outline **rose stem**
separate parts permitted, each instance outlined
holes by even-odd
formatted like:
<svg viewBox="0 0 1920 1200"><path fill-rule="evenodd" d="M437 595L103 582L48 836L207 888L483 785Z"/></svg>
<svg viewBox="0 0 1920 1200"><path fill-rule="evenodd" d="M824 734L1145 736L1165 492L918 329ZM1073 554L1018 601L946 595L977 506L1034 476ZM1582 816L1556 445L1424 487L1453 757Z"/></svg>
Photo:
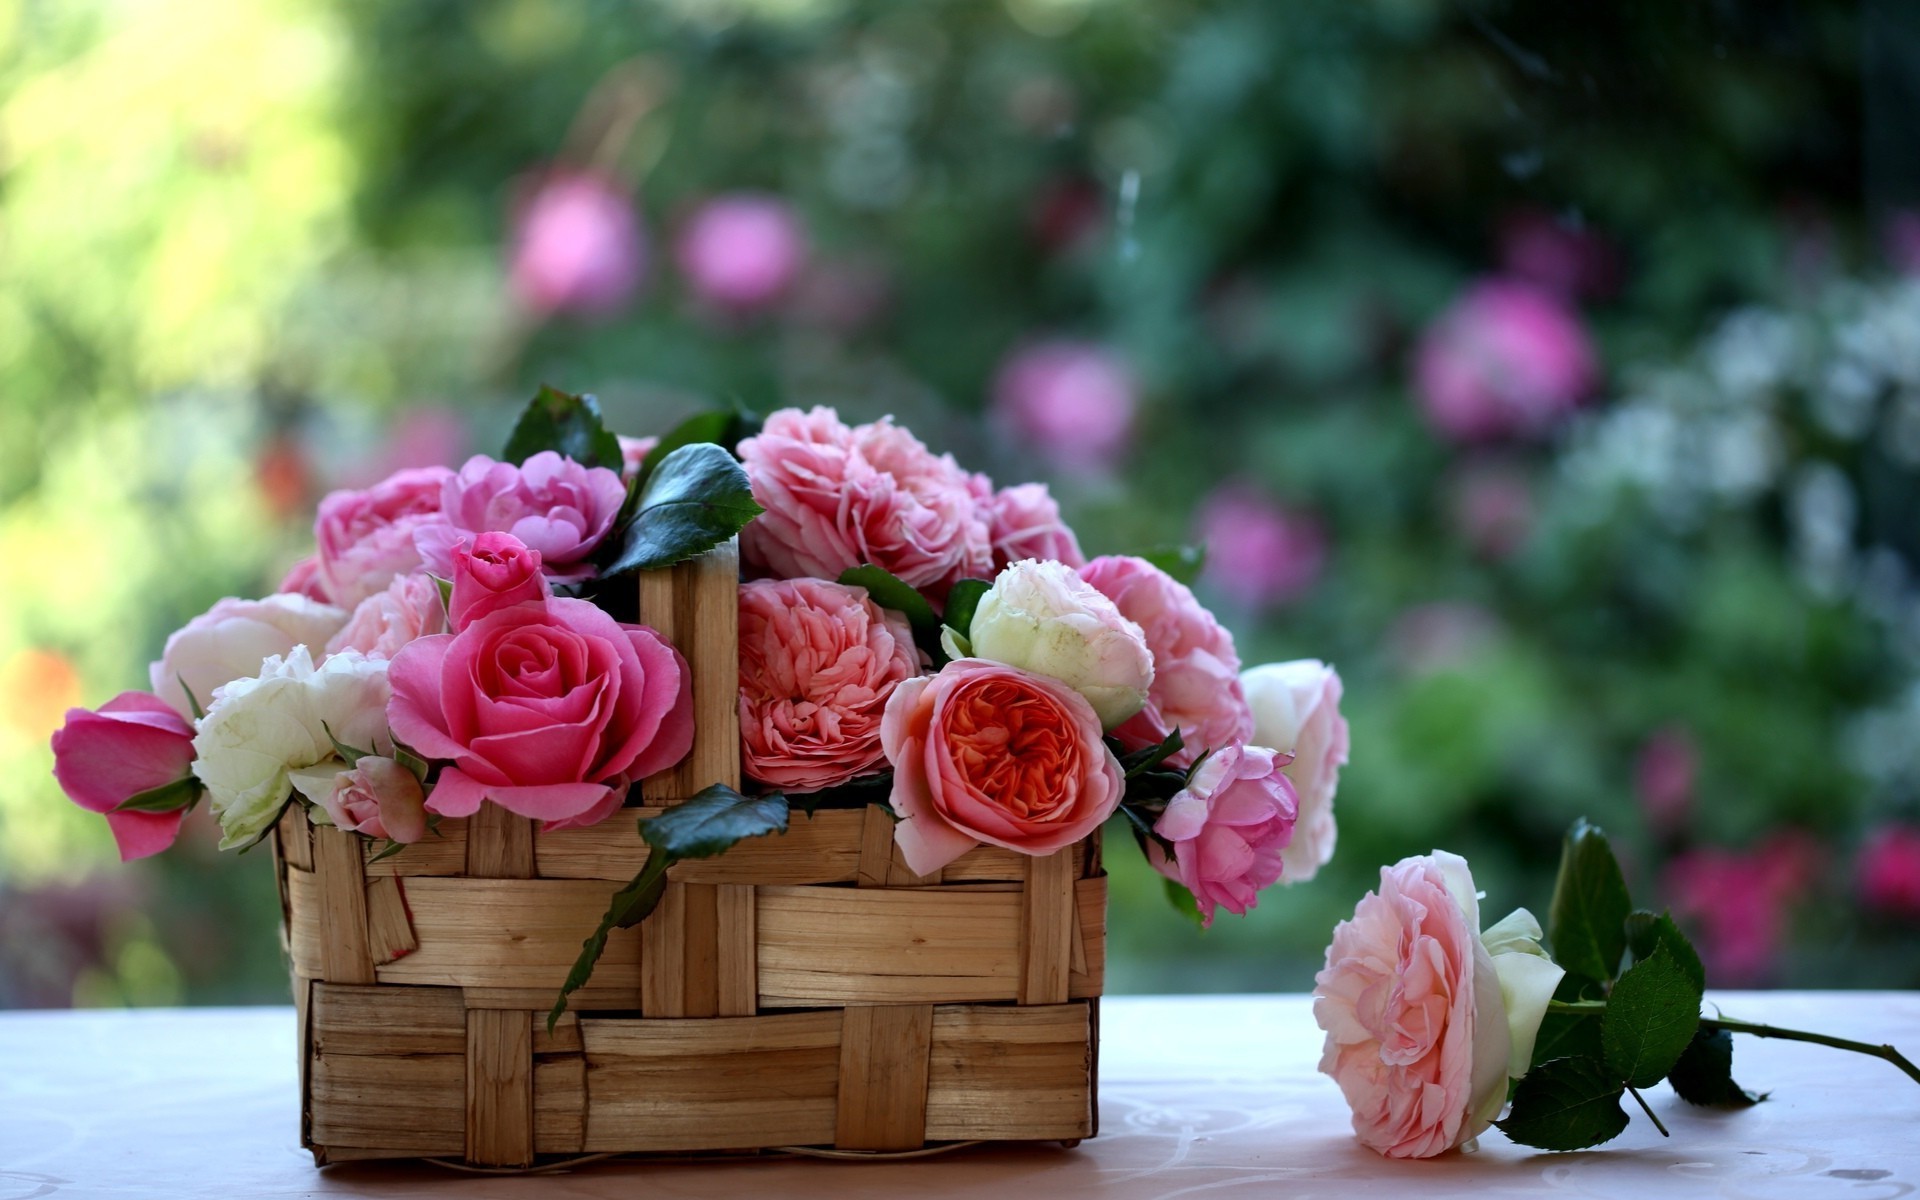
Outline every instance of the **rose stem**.
<svg viewBox="0 0 1920 1200"><path fill-rule="evenodd" d="M1876 1045L1812 1032L1793 1030L1721 1017L1701 1019L1700 1028L1711 1031L1724 1030L1731 1033L1744 1033L1759 1037L1807 1042L1855 1052L1882 1059L1892 1064L1920 1084L1920 1068L1889 1044Z"/></svg>
<svg viewBox="0 0 1920 1200"><path fill-rule="evenodd" d="M1650 1108L1638 1090L1628 1085L1626 1091L1630 1093L1648 1117L1659 1131L1663 1137L1671 1137L1670 1133L1654 1112Z"/></svg>

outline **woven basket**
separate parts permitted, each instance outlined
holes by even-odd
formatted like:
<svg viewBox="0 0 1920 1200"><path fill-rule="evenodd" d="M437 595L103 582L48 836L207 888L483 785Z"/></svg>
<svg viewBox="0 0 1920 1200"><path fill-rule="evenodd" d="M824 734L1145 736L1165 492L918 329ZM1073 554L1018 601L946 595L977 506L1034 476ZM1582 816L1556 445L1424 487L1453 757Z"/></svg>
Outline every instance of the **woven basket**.
<svg viewBox="0 0 1920 1200"><path fill-rule="evenodd" d="M786 835L747 840L720 857L677 864L661 907L638 928L614 931L593 977L550 1036L545 1016L587 933L648 855L634 821L718 781L739 785L737 694L737 558L727 547L691 564L641 576L641 617L680 647L692 670L698 736L685 763L642 782L643 808L589 828L548 833L492 805L377 863L365 838L309 823L294 805L274 835L301 1044L302 1140L320 1163L392 1157L456 1157L476 1166L525 1167L546 1155L742 1152L801 1147L890 1153L973 1140L1078 1140L1096 1132L1097 999L1103 982L1106 886L1096 838L1042 859L982 846L929 878L908 871L894 850L892 818L877 808L795 812Z"/></svg>

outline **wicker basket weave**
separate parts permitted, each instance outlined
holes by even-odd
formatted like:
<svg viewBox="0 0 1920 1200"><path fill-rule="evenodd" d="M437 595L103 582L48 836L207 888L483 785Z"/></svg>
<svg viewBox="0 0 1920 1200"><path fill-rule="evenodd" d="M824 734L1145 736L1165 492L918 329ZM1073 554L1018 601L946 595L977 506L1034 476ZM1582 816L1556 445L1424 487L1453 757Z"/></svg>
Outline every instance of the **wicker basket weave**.
<svg viewBox="0 0 1920 1200"><path fill-rule="evenodd" d="M368 1158L447 1157L487 1166L531 1166L537 1157L606 1153L699 1153L794 1147L900 1152L950 1140L1076 1140L1094 1134L1098 996L1103 982L1106 886L1096 838L1042 859L982 846L930 878L912 874L894 851L892 818L877 808L796 812L786 835L748 840L720 857L677 864L661 907L638 928L614 931L594 977L550 1036L544 1018L585 936L648 854L631 811L592 828L543 833L493 805L378 863L365 838L310 824L294 805L274 836L302 1051L302 1140L320 1164ZM726 547L691 564L641 576L641 617L680 647L692 669L698 734L687 761L641 784L653 812L718 781L738 785L737 557Z"/></svg>

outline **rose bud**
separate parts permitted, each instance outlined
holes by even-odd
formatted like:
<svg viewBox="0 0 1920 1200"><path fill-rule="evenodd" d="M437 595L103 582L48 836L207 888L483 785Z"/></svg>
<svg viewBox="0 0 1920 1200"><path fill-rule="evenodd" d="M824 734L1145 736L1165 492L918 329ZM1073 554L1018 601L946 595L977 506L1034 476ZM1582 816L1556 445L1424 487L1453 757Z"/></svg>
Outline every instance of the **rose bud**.
<svg viewBox="0 0 1920 1200"><path fill-rule="evenodd" d="M1061 562L1026 560L1007 566L978 604L968 635L973 656L1022 668L1063 681L1087 698L1107 730L1140 712L1153 679L1153 657L1140 627L1123 616L1113 602Z"/></svg>
<svg viewBox="0 0 1920 1200"><path fill-rule="evenodd" d="M168 812L114 811L133 796L189 778L194 755L192 726L167 703L148 693L129 691L113 698L96 711L69 709L64 726L53 734L54 775L67 796L84 809L105 815L124 862L149 856L167 848L175 839L185 812L185 796L180 808Z"/></svg>

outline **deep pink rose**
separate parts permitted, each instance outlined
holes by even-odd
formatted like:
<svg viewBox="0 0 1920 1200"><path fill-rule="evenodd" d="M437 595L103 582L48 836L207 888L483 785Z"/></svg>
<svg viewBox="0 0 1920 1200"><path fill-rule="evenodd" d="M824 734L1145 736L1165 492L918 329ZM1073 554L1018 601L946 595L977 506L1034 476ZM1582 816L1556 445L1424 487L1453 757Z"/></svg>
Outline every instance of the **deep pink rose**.
<svg viewBox="0 0 1920 1200"><path fill-rule="evenodd" d="M987 509L993 558L992 568L995 573L1012 563L1028 559L1059 561L1077 569L1086 562L1073 530L1063 521L1058 505L1045 484L1029 483L993 491L983 500Z"/></svg>
<svg viewBox="0 0 1920 1200"><path fill-rule="evenodd" d="M55 778L69 798L88 811L104 814L124 862L161 852L174 842L185 813L184 807L171 812L113 812L116 807L134 795L187 778L193 758L193 726L164 701L148 692L123 692L94 711L73 707L51 739Z"/></svg>
<svg viewBox="0 0 1920 1200"><path fill-rule="evenodd" d="M274 589L276 593L295 594L323 603L329 602L320 572L318 556L314 554L300 559L289 568L278 587Z"/></svg>
<svg viewBox="0 0 1920 1200"><path fill-rule="evenodd" d="M1060 339L1026 344L1013 350L998 369L992 387L992 416L1004 435L1016 445L1034 450L1061 468L1074 471L1096 471L1111 468L1128 451L1138 404L1136 383L1126 363L1114 351L1094 343Z"/></svg>
<svg viewBox="0 0 1920 1200"><path fill-rule="evenodd" d="M535 182L513 215L510 276L514 292L533 313L572 313L603 317L620 311L639 288L646 268L646 241L631 197L623 187L598 172L558 169Z"/></svg>
<svg viewBox="0 0 1920 1200"><path fill-rule="evenodd" d="M440 523L443 490L454 474L444 467L404 469L365 490L337 490L320 501L315 528L320 579L330 602L348 609L387 586L394 577L419 569L422 562L415 546L415 531L424 525Z"/></svg>
<svg viewBox="0 0 1920 1200"><path fill-rule="evenodd" d="M772 578L836 578L847 569L864 563L877 564L911 585L941 596L959 578L989 576L993 566L988 524L964 473L949 455L934 456L921 442L889 419L849 428L831 409L817 407L808 412L786 408L768 416L761 434L741 441L739 450L756 499L766 510L742 531L742 552L751 567Z"/></svg>
<svg viewBox="0 0 1920 1200"><path fill-rule="evenodd" d="M1110 816L1123 798L1124 782L1118 762L1102 740L1100 721L1086 698L1058 680L983 660L958 658L934 676L920 676L898 684L886 708L881 730L885 751L895 770L890 803L900 820L894 836L910 869L928 875L983 842L1031 855L1051 854L1088 835Z"/></svg>
<svg viewBox="0 0 1920 1200"><path fill-rule="evenodd" d="M1875 830L1861 850L1855 872L1862 900L1869 907L1911 919L1920 919L1920 827L1909 825L1887 825Z"/></svg>
<svg viewBox="0 0 1920 1200"><path fill-rule="evenodd" d="M456 633L412 641L392 662L389 674L394 695L387 712L394 736L427 758L449 760L427 802L428 811L447 816L470 816L484 799L558 829L602 821L620 807L629 783L677 763L691 747L693 732L691 689L683 658L649 627L620 624L588 601L555 597L543 605L521 604L496 611Z"/></svg>
<svg viewBox="0 0 1920 1200"><path fill-rule="evenodd" d="M446 523L421 528L416 543L422 560L436 576L451 578L455 546L462 540L489 531L508 532L539 553L548 576L557 581L577 581L591 577L593 569L586 560L610 530L627 494L621 474L603 467L588 468L551 450L534 454L518 467L477 454L445 482L441 503Z"/></svg>
<svg viewBox="0 0 1920 1200"><path fill-rule="evenodd" d="M1205 751L1247 742L1252 737L1253 719L1239 678L1240 662L1230 633L1201 605L1188 588L1142 558L1107 555L1092 561L1080 573L1090 584L1113 600L1123 615L1140 626L1153 653L1154 673L1146 707L1113 732L1129 750L1160 744L1176 728L1182 733L1184 749L1168 761L1189 767Z"/></svg>
<svg viewBox="0 0 1920 1200"><path fill-rule="evenodd" d="M1587 397L1599 380L1599 363L1580 319L1553 295L1530 284L1507 278L1480 282L1461 295L1422 335L1414 364L1415 382L1426 417L1439 432L1455 441L1480 441L1545 432Z"/></svg>
<svg viewBox="0 0 1920 1200"><path fill-rule="evenodd" d="M1327 551L1325 533L1319 521L1308 513L1288 509L1257 488L1234 481L1220 486L1204 500L1196 518L1196 533L1206 549L1205 575L1212 584L1242 608L1255 609L1283 603L1309 591L1323 573Z"/></svg>
<svg viewBox="0 0 1920 1200"><path fill-rule="evenodd" d="M1662 888L1679 920L1695 935L1695 942L1711 978L1723 987L1762 986L1772 976L1786 931L1790 904L1801 896L1818 871L1822 853L1809 834L1795 830L1779 830L1745 852L1712 846L1691 850L1669 861L1663 873Z"/></svg>
<svg viewBox="0 0 1920 1200"><path fill-rule="evenodd" d="M754 581L741 586L739 612L740 712L745 772L754 779L790 792L811 792L876 771L883 759L880 731L882 715L896 685L919 671L919 655L905 619L874 604L863 589L812 579Z"/></svg>
<svg viewBox="0 0 1920 1200"><path fill-rule="evenodd" d="M509 533L487 532L456 544L453 551L452 590L448 606L452 631L459 632L477 620L502 608L533 601L544 601L550 594L550 587L543 572L541 554Z"/></svg>
<svg viewBox="0 0 1920 1200"><path fill-rule="evenodd" d="M419 637L441 633L447 628L446 610L437 581L425 574L418 572L394 578L386 590L369 597L357 606L344 626L325 645L325 653L331 654L350 649L360 651L369 658L390 659L404 646Z"/></svg>
<svg viewBox="0 0 1920 1200"><path fill-rule="evenodd" d="M1242 916L1257 904L1257 892L1279 881L1284 869L1282 852L1292 839L1299 806L1294 786L1281 770L1292 757L1263 747L1234 745L1213 753L1195 773L1188 786L1173 797L1153 829L1175 846L1171 863L1158 843L1148 843L1148 857L1153 867L1191 892L1208 927L1218 907Z"/></svg>
<svg viewBox="0 0 1920 1200"><path fill-rule="evenodd" d="M795 281L807 257L806 233L791 207L777 196L750 193L723 195L707 202L690 218L676 246L676 259L693 293L707 305L737 313L759 310L779 299Z"/></svg>
<svg viewBox="0 0 1920 1200"><path fill-rule="evenodd" d="M427 828L422 785L412 772L391 758L371 755L362 756L351 769L336 772L330 789L322 794L319 801L336 828L406 844L421 840Z"/></svg>
<svg viewBox="0 0 1920 1200"><path fill-rule="evenodd" d="M304 645L318 658L324 657L325 648L347 619L347 611L294 594L274 594L258 601L226 597L168 637L160 659L149 666L150 689L183 716L192 716L187 689L203 711L212 707L215 689L234 680L258 676L265 658L289 653L295 646Z"/></svg>

